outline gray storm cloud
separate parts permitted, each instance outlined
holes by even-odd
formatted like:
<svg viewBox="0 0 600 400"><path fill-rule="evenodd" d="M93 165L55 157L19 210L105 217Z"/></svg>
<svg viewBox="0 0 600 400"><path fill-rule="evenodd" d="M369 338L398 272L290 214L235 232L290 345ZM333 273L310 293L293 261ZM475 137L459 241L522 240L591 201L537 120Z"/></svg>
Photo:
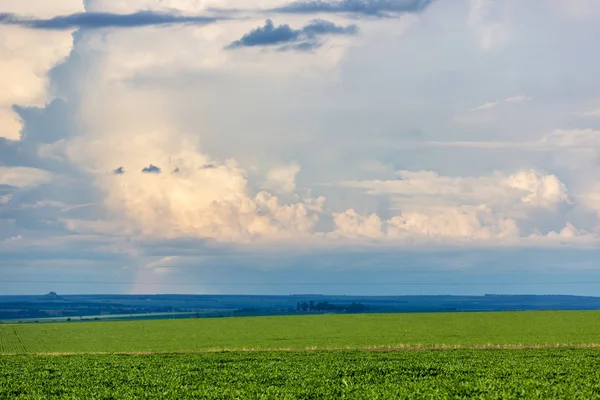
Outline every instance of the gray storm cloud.
<svg viewBox="0 0 600 400"><path fill-rule="evenodd" d="M416 13L421 12L436 0L335 0L331 1L321 0L315 0L313 1L296 1L286 5L272 9L271 11L283 13L300 14L333 13L339 13L381 17L388 17L395 16L407 13Z"/></svg>
<svg viewBox="0 0 600 400"><path fill-rule="evenodd" d="M329 21L316 19L312 21L307 25L299 29L294 29L286 24L275 26L269 18L263 27L259 27L246 34L240 39L233 42L225 48L232 49L244 47L251 47L281 45L280 50L310 50L319 47L322 43L318 38L328 35L354 35L358 33L357 25L339 26Z"/></svg>
<svg viewBox="0 0 600 400"><path fill-rule="evenodd" d="M190 16L156 12L146 11L135 12L137 13L125 14L120 14L93 12L86 12L54 17L45 19L33 19L9 13L0 13L0 24L17 26L31 29L52 30L85 29L114 28L129 28L145 26L152 26L182 24L199 25L204 25L216 22L219 18L203 16Z"/></svg>

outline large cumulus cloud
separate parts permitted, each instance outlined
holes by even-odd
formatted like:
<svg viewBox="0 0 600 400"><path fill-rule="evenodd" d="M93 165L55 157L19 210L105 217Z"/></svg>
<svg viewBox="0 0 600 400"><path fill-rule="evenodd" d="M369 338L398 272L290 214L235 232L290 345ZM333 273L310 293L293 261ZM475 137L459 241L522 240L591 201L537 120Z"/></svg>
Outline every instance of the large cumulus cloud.
<svg viewBox="0 0 600 400"><path fill-rule="evenodd" d="M595 219L582 223L582 215L595 214L594 190L583 200L577 187L572 188L557 171L534 164L507 165L491 174L479 173L446 173L443 167L421 167L412 154L401 153L408 160L392 177L348 178L356 169L351 154L366 152L383 123L373 116L429 103L386 91L397 81L407 81L402 73L381 83L376 74L352 75L354 66L369 60L368 47L384 46L381 31L367 29L360 45L348 46L348 37L357 33L352 16L384 17L426 14L432 1L326 1L279 3L268 0L255 5L249 17L210 24L214 19L196 16L215 9L245 9L237 1L137 0L125 3L89 0L84 13L76 9L22 18L14 15L30 15L22 9L7 9L2 21L24 35L39 35L38 29L82 28L73 47L70 32L49 32L47 36L68 34L68 41L40 66L12 68L31 75L15 79L33 84L20 99L14 91L0 103L13 139L17 139L24 108L14 109L13 105L43 105L50 98L46 73L74 49L66 69L73 90L64 96L74 110L77 133L39 146L39 155L69 165L88 178L105 210L96 219L62 219L67 231L96 234L103 230L154 237L189 237L241 242L263 239L340 240L351 238L409 243L413 238L492 242L499 239L513 241L533 235L585 236L594 229ZM424 164L439 161L425 152L488 149L571 150L596 147L597 130L587 128L557 129L537 140L512 141L442 140L430 132L428 140L418 140ZM475 29L481 39L476 51L487 51L507 43L493 17L493 1L471 1L466 29ZM486 101L463 101L462 114L447 112L447 117L513 111L534 103L528 91L499 92ZM300 149L323 163L312 169L297 161L293 150L263 157L277 140L303 144ZM313 133L291 134L297 126L286 117L299 108L298 126L334 127L322 137L329 147L326 154L309 140L319 137ZM37 175L24 188L50 180L48 172L10 168L3 171L6 180ZM270 46L280 49L312 49L314 54L224 50ZM366 124L357 146L351 139L357 128L352 124L364 112L376 126ZM289 19L289 24L263 23L265 9ZM203 121L215 118L229 122L250 121L251 127L239 122L234 131ZM393 158L391 140L384 143L373 158ZM474 121L469 129L480 129L496 119ZM371 18L363 23L387 27L385 19ZM271 129L271 140L253 140ZM383 93L372 105L370 96L378 90ZM4 203L13 202L12 192L2 196ZM298 183L307 176L313 178L308 186ZM432 63L415 71L433 71ZM312 18L325 13L331 21ZM360 194L342 198L345 190ZM134 29L90 30L97 27ZM334 170L325 183L319 179ZM318 38L327 36L327 47ZM361 89L371 93L362 99ZM361 82L373 82L376 89Z"/></svg>
<svg viewBox="0 0 600 400"><path fill-rule="evenodd" d="M68 56L72 48L72 31L54 32L36 32L18 26L4 25L0 24L0 86L2 90L0 94L0 139L19 140L23 121L14 108L16 106L43 106L53 98L49 90L48 72ZM0 12L9 13L26 13L35 17L45 18L55 16L67 12L75 12L84 10L81 1L65 0L43 2L36 0L29 0L17 1L3 0L0 4Z"/></svg>

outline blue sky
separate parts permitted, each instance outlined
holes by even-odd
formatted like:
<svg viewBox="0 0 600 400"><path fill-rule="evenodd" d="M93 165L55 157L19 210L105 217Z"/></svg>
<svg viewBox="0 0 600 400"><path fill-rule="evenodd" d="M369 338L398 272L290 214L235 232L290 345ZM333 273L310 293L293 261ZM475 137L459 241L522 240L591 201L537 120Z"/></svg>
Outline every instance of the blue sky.
<svg viewBox="0 0 600 400"><path fill-rule="evenodd" d="M600 36L600 3L595 0L326 0L314 2L215 0L0 0L0 209L0 293L217 293L448 294L531 293L600 294L600 215L600 79L596 38Z"/></svg>

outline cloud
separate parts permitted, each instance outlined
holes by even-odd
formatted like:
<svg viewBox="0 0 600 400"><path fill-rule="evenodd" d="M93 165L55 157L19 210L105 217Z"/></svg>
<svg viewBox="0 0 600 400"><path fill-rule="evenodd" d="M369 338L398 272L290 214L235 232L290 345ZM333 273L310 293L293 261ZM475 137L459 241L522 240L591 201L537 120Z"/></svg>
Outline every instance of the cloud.
<svg viewBox="0 0 600 400"><path fill-rule="evenodd" d="M51 174L51 183L19 188L0 185L0 208L0 274L27 281L33 273L41 281L60 275L75 280L153 281L157 286L139 286L131 291L169 292L168 282L212 282L216 285L179 287L173 290L306 292L306 286L275 286L272 282L333 282L341 270L355 288L339 285L332 290L377 293L382 286L368 287L368 282L396 282L402 265L432 270L439 282L478 282L476 275L500 269L595 269L600 235L600 189L597 183L600 141L595 120L573 115L574 111L593 111L600 84L596 78L600 60L589 38L600 35L596 13L574 21L548 11L550 1L568 10L574 6L562 0L495 1L489 11L467 21L469 1L440 1L420 13L400 13L363 9L369 2L316 2L322 13L264 13L291 1L195 0L0 0L0 11L43 21L84 11L130 15L138 12L235 17L212 24L171 24L132 29L43 30L0 24L0 130L0 163L5 167L33 167ZM314 33L315 40L299 40L270 45L223 51L269 18L298 32L317 16L342 27L359 23L360 36ZM582 292L585 285L527 286L519 281L517 291ZM490 286L405 287L411 292L486 291ZM97 284L84 287L85 292L120 292L126 286ZM44 283L37 286L4 285L0 291L42 292ZM456 114L492 124L474 126L451 123ZM211 5L225 9L246 8L240 13L209 14ZM151 164L163 169L159 175L140 172ZM596 246L593 251L563 249L574 245ZM233 275L238 286L217 285ZM422 272L406 279L428 283ZM456 269L451 274L435 275L446 267ZM360 183L351 187L339 187L338 182ZM52 290L78 290L76 284ZM587 282L590 271L575 279ZM258 283L247 290L242 283ZM273 286L257 286L261 280Z"/></svg>
<svg viewBox="0 0 600 400"><path fill-rule="evenodd" d="M49 182L53 176L50 173L36 168L20 167L12 167L0 166L0 185L6 185L18 188L28 188L37 186Z"/></svg>
<svg viewBox="0 0 600 400"><path fill-rule="evenodd" d="M243 171L231 166L224 166L214 169L186 168L181 166L178 175L162 174L151 182L141 176L130 173L122 176L119 183L105 180L101 183L106 195L106 204L111 211L119 215L132 226L145 235L163 237L199 237L212 238L223 241L247 241L251 239L282 239L310 234L318 219L318 213L321 208L319 202L313 203L307 198L303 203L281 204L278 198L265 191L253 195L249 193Z"/></svg>
<svg viewBox="0 0 600 400"><path fill-rule="evenodd" d="M564 202L568 202L569 198L566 187L556 176L549 174L543 174L534 170L525 170L510 174L498 173L490 176L478 177L457 177L441 176L432 171L398 171L396 180L376 181L364 181L344 182L343 186L366 189L368 193L374 195L387 194L396 196L397 203L401 206L419 207L455 205L501 205L505 207L514 207L520 204L524 204L537 207L552 207Z"/></svg>
<svg viewBox="0 0 600 400"><path fill-rule="evenodd" d="M492 141L488 142L476 141L467 141L429 142L428 144L434 146L452 147L480 149L524 149L534 151L571 151L596 149L600 148L600 130L588 129L574 129L570 130L558 129L547 134L535 141L513 142Z"/></svg>
<svg viewBox="0 0 600 400"><path fill-rule="evenodd" d="M523 95L518 95L516 96L508 97L504 99L484 103L467 111L457 115L453 119L454 122L466 124L481 124L490 123L497 119L497 112L492 111L501 111L496 109L498 109L528 101L532 99L531 97Z"/></svg>
<svg viewBox="0 0 600 400"><path fill-rule="evenodd" d="M500 18L502 2L497 0L470 0L470 9L468 19L468 23L477 36L478 41L481 48L486 51L502 46L508 42L510 35L508 28Z"/></svg>
<svg viewBox="0 0 600 400"><path fill-rule="evenodd" d="M189 16L147 11L141 11L136 13L128 14L96 13L88 12L77 13L63 16L58 16L47 19L29 19L14 14L6 13L0 13L0 24L17 26L31 29L52 30L87 29L112 28L124 28L148 26L181 24L200 25L204 25L216 22L219 18L202 16Z"/></svg>
<svg viewBox="0 0 600 400"><path fill-rule="evenodd" d="M301 29L293 29L285 23L276 27L270 19L265 22L264 27L259 27L246 34L240 39L233 42L226 47L232 49L243 47L268 46L286 44L278 49L281 50L311 50L322 45L316 38L325 35L355 35L358 31L357 25L350 25L346 27L339 26L329 21L315 19Z"/></svg>
<svg viewBox="0 0 600 400"><path fill-rule="evenodd" d="M51 1L43 0L21 0L17 1L11 0L0 0L0 11L7 13L11 13L22 14L42 18L47 18L62 14L71 13L79 11L83 11L83 0L55 0Z"/></svg>
<svg viewBox="0 0 600 400"><path fill-rule="evenodd" d="M533 170L528 171L522 171L507 177L501 183L510 189L516 189L522 193L521 201L526 204L539 207L551 207L564 202L569 202L569 199L566 187L555 175L545 175Z"/></svg>
<svg viewBox="0 0 600 400"><path fill-rule="evenodd" d="M124 235L128 235L133 236L136 232L127 222L114 220L110 221L98 219L91 220L72 218L61 218L60 221L63 226L69 231L78 234L91 236L96 235L105 235L118 237Z"/></svg>
<svg viewBox="0 0 600 400"><path fill-rule="evenodd" d="M0 86L2 90L0 94L0 137L15 141L20 140L23 121L21 117L15 110L15 105L28 107L37 106L43 106L53 98L48 91L48 72L56 65L65 59L71 51L72 45L71 32L52 32L47 34L28 30L12 26L0 26L0 78Z"/></svg>
<svg viewBox="0 0 600 400"><path fill-rule="evenodd" d="M383 227L383 222L380 217L373 213L367 216L359 215L354 209L350 209L344 212L333 214L333 221L335 226L334 235L343 237L356 238L364 237L365 238L379 238L384 236Z"/></svg>
<svg viewBox="0 0 600 400"><path fill-rule="evenodd" d="M161 172L161 168L158 167L154 165L150 164L148 167L144 167L141 172L144 173L150 173L157 174Z"/></svg>
<svg viewBox="0 0 600 400"><path fill-rule="evenodd" d="M553 221L572 201L561 171L551 174L543 163L503 163L488 159L469 170L504 171L471 176L458 152L447 152L449 168L440 157L430 155L443 152L425 144L417 151L393 148L380 131L421 131L414 141L436 137L437 132L469 135L463 127L444 127L442 116L423 117L439 97L427 99L424 94L432 89L429 78L443 79L437 63L425 63L417 56L413 75L400 71L396 80L389 78L402 62L391 56L390 64L369 62L376 58L382 61L387 50L429 48L424 58L437 59L427 40L409 43L423 34L437 17L433 9L422 17L424 24L415 24L407 41L398 41L391 26L403 21L373 19L361 20L366 29L359 46L345 60L337 49L355 33L343 24L348 15L331 16L333 22L318 20L306 23L306 15L285 15L290 25L263 24L252 18L202 26L136 29L92 30L76 35L77 44L67 65L59 68L52 86L74 110L73 125L77 131L59 143L47 141L54 148L62 148L64 164L74 168L92 185L89 192L100 197L104 212L63 225L81 232L96 221L96 234L110 227L102 222L122 221L132 235L242 242L265 239L315 240L335 231L342 236L397 238L399 244L415 237L477 238L511 236L513 220L519 232L530 232L521 222L530 217L532 226L552 219L551 229L560 232L566 221ZM190 16L191 7L204 7L210 2L137 0L133 3L104 2L105 7L125 7L124 12L160 7L173 8ZM314 55L292 54L282 57L274 52L222 51L227 44L242 46L273 46L279 49L313 49L326 34L335 45L321 47ZM382 16L381 11L365 10L377 2L306 2L334 14L355 7L349 14ZM317 196L299 194L296 178L302 164L302 188L312 182L354 181L354 190L316 185ZM475 86L478 76L458 60L444 80ZM529 100L528 96L514 96L484 104L472 110L471 114L482 114ZM458 98L459 104L477 104L485 93L503 93L496 87L484 87L473 95ZM390 171L364 171L355 166L368 159L390 166ZM445 100L458 94L451 84L440 91L440 98ZM386 13L401 2L378 2L376 7ZM450 21L452 15L443 21L446 33L465 21ZM309 145L318 134L326 142L321 150ZM397 109L406 109L406 118L391 117ZM387 175L400 168L399 180L389 179ZM318 78L309 82L305 73L313 71ZM558 146L558 138L549 136L550 146ZM375 134L379 149L370 148ZM202 54L190 52L189 48L203 48ZM527 92L539 98L534 85ZM265 142L277 149L259 149ZM234 97L226 95L233 88L239 89ZM385 176L381 182L372 179L379 173ZM58 154L45 146L44 154ZM92 9L103 2L89 1ZM580 220L572 223L580 229Z"/></svg>
<svg viewBox="0 0 600 400"><path fill-rule="evenodd" d="M20 13L31 15L35 18L50 18L61 13L65 13L83 11L83 3L79 0L55 0L51 1L39 0L0 0L0 72L0 88L0 139L4 138L13 141L21 140L21 131L23 127L23 121L14 106L33 107L42 107L54 97L49 92L48 72L68 56L72 48L72 31L40 33L12 25L4 25L3 21L15 13Z"/></svg>
<svg viewBox="0 0 600 400"><path fill-rule="evenodd" d="M265 189L283 193L294 193L296 190L296 176L300 170L300 165L294 163L290 165L276 168L269 171L267 175L267 179L262 186Z"/></svg>
<svg viewBox="0 0 600 400"><path fill-rule="evenodd" d="M247 172L234 160L216 161L201 150L199 136L180 129L170 113L170 98L166 96L154 96L143 88L105 84L111 70L100 69L95 72L93 84L85 88L81 93L82 133L67 142L66 154L70 162L87 175L101 196L110 219L122 222L128 228L119 230L140 234L146 237L171 238L206 238L228 242L245 242L253 240L286 240L311 235L319 219L324 199L300 198L293 202L286 202L271 193L258 189L249 181ZM117 176L106 172L114 170L115 165L121 166L127 173ZM178 173L144 173L141 168L146 165L146 171L157 171L159 167L164 171L178 170Z"/></svg>
<svg viewBox="0 0 600 400"><path fill-rule="evenodd" d="M497 215L485 206L464 207L444 208L426 213L410 212L391 218L388 222L388 235L396 238L409 237L413 235L442 238L452 238L472 240L507 239L516 239L519 235L519 230L516 221Z"/></svg>
<svg viewBox="0 0 600 400"><path fill-rule="evenodd" d="M83 208L97 206L97 205L92 203L90 204L69 204L58 201L48 200L42 200L36 202L33 204L23 204L23 208L37 209L42 208L55 208L59 209L64 212L69 211L75 210Z"/></svg>
<svg viewBox="0 0 600 400"><path fill-rule="evenodd" d="M538 223L542 230L547 231L549 221L557 220L550 225L564 224L561 208L573 204L565 184L554 175L541 173L534 170L522 170L512 174L500 173L477 177L457 177L443 176L431 171L397 171L397 180L383 180L344 182L342 186L365 189L368 194L375 196L387 196L391 205L392 216L384 220L377 215L361 216L352 210L339 214L334 214L335 234L345 237L366 237L405 241L414 238L435 238L482 241L494 238L516 240L524 233L538 231Z"/></svg>
<svg viewBox="0 0 600 400"><path fill-rule="evenodd" d="M435 0L332 0L328 1L324 0L315 0L311 1L296 1L284 6L271 9L270 11L282 13L310 14L323 13L330 13L351 14L367 16L386 17L396 16L407 13L419 13L426 9Z"/></svg>
<svg viewBox="0 0 600 400"><path fill-rule="evenodd" d="M578 113L576 114L582 117L596 118L600 118L600 109L593 109L595 110L591 110L584 112Z"/></svg>
<svg viewBox="0 0 600 400"><path fill-rule="evenodd" d="M596 18L600 15L600 7L597 1L593 0L572 0L568 2L565 2L561 0L550 0L549 2L551 6L563 16L579 20L588 20Z"/></svg>
<svg viewBox="0 0 600 400"><path fill-rule="evenodd" d="M567 223L563 229L558 232L554 232L554 231L547 234L548 237L561 238L572 238L577 237L582 235L582 232L569 222L567 222Z"/></svg>
<svg viewBox="0 0 600 400"><path fill-rule="evenodd" d="M310 237L317 229L324 207L323 197L284 192L296 185L293 177L280 175L260 176L247 166L265 162L260 167L273 164L271 160L237 160L230 154L243 146L243 134L233 141L220 137L216 152L210 136L218 136L220 129L205 121L217 117L221 122L243 123L243 118L229 118L221 114L224 108L214 113L210 109L224 100L222 87L239 82L245 85L247 75L255 76L254 83L272 88L279 68L287 73L276 84L289 83L290 71L310 72L322 64L336 65L337 49L320 51L316 56L291 55L287 61L268 57L252 57L244 52L223 52L223 45L249 31L248 23L227 23L186 29L150 27L142 30L89 31L77 38L73 58L87 60L81 64L73 62L65 77L75 83L83 82L66 100L77 103L78 132L64 142L66 162L87 178L105 211L96 218L123 221L131 232L146 237L207 239L227 242L280 241ZM332 29L328 24L312 23L307 25L304 36L317 36ZM238 103L242 97L226 98L236 115L243 112ZM159 174L141 173L150 163L164 172ZM190 123L180 112L190 113L192 104L198 106ZM277 191L260 187L263 182L278 183ZM116 167L122 167L125 173L117 176L113 173ZM189 51L195 47L207 49L199 54ZM252 95L252 103L257 104L259 96ZM277 111L271 109L268 115L277 115ZM256 156L249 149L245 155ZM250 132L246 137L255 140ZM196 121L201 115L204 122Z"/></svg>
<svg viewBox="0 0 600 400"><path fill-rule="evenodd" d="M334 214L335 229L331 237L382 239L386 241L415 241L420 242L424 240L458 240L477 241L495 239L516 239L519 235L519 230L514 220L500 217L484 206L474 207L463 206L461 207L444 207L430 210L426 212L406 212L386 220L381 220L375 213L368 216L361 216L351 209L343 213Z"/></svg>
<svg viewBox="0 0 600 400"><path fill-rule="evenodd" d="M21 136L20 133L23 124L22 120L18 114L12 108L0 108L0 138L5 138L9 140L19 140Z"/></svg>
<svg viewBox="0 0 600 400"><path fill-rule="evenodd" d="M0 205L4 205L9 203L13 197L13 196L9 194L7 195L0 195Z"/></svg>
<svg viewBox="0 0 600 400"><path fill-rule="evenodd" d="M562 149L569 148L583 148L600 147L600 130L586 129L565 130L559 129L548 134L541 138L538 142L533 144L533 146L538 145L541 147L558 148Z"/></svg>
<svg viewBox="0 0 600 400"><path fill-rule="evenodd" d="M470 110L471 112L488 110L496 107L502 104L521 103L532 99L530 97L522 95L517 95L519 96L515 96L504 98L506 99L490 102L485 103Z"/></svg>

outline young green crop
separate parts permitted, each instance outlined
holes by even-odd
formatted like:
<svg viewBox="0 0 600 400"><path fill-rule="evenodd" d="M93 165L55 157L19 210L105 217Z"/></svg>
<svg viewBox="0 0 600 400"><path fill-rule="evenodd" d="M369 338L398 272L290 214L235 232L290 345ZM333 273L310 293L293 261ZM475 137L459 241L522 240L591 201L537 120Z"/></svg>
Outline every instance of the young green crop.
<svg viewBox="0 0 600 400"><path fill-rule="evenodd" d="M406 398L425 399L470 398L493 399L528 398L545 399L591 399L600 397L600 351L593 349L525 349L521 350L468 350L380 352L366 351L218 353L192 354L35 356L29 355L0 357L0 398L15 399L67 398L72 399L195 399L377 399Z"/></svg>
<svg viewBox="0 0 600 400"><path fill-rule="evenodd" d="M79 322L43 324L0 325L0 353L49 353L130 352L189 352L213 349L276 349L397 347L414 346L485 346L489 344L515 345L600 344L600 311L562 311L555 312L450 313L413 314L318 315L312 316L203 319L114 322Z"/></svg>

